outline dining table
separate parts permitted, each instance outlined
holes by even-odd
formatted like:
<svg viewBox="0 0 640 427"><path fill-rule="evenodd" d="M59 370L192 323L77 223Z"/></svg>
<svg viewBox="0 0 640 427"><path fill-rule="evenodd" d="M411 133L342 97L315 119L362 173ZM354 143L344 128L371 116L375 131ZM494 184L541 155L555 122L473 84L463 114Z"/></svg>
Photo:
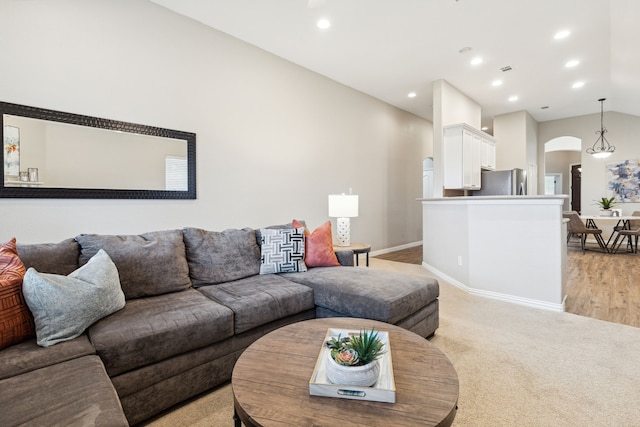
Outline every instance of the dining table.
<svg viewBox="0 0 640 427"><path fill-rule="evenodd" d="M580 218L584 221L587 228L599 228L596 222L605 223L608 225L612 225L612 231L605 245L606 250L610 253L609 244L619 230L630 229L630 220L640 220L640 216L620 215L580 215Z"/></svg>

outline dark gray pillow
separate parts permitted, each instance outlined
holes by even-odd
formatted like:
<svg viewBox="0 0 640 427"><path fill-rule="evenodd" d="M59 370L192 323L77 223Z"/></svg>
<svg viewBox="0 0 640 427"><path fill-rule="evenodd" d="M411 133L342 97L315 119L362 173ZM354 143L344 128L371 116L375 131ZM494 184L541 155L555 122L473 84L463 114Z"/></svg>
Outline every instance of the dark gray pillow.
<svg viewBox="0 0 640 427"><path fill-rule="evenodd" d="M66 276L39 272L32 267L27 270L23 283L23 292L26 302L34 317L36 330L37 344L44 347L76 338L95 322L125 307L125 297L121 289L116 267L105 251L101 250L83 266Z"/></svg>
<svg viewBox="0 0 640 427"><path fill-rule="evenodd" d="M35 268L39 272L64 275L68 275L79 267L79 244L72 238L56 243L30 244L17 244L17 248L18 254L27 269L31 267Z"/></svg>
<svg viewBox="0 0 640 427"><path fill-rule="evenodd" d="M119 272L121 285L127 299L158 295L183 290L190 287L189 268L187 263L184 243L181 230L170 230L146 233L139 235L100 235L92 234L80 235L75 238L80 245L80 265L82 265L100 250L104 249L114 262Z"/></svg>
<svg viewBox="0 0 640 427"><path fill-rule="evenodd" d="M209 231L197 228L184 228L183 233L192 284L196 287L205 284L213 284L237 280L250 276L259 274L260 266L260 249L256 241L255 231L249 228L239 229L231 229L220 232Z"/></svg>

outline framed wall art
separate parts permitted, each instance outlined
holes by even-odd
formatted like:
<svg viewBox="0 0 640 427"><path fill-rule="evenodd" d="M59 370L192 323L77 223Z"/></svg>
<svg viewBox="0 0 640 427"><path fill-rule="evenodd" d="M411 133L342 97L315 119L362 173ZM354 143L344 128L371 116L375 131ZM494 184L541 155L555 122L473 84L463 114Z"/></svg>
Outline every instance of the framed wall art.
<svg viewBox="0 0 640 427"><path fill-rule="evenodd" d="M3 126L3 139L4 161L4 176L18 177L20 169L20 143L19 128L6 125L8 126Z"/></svg>
<svg viewBox="0 0 640 427"><path fill-rule="evenodd" d="M626 160L621 162L611 163L606 166L609 177L609 182L608 186L612 193L618 203L636 202L640 202L640 166L638 160Z"/></svg>

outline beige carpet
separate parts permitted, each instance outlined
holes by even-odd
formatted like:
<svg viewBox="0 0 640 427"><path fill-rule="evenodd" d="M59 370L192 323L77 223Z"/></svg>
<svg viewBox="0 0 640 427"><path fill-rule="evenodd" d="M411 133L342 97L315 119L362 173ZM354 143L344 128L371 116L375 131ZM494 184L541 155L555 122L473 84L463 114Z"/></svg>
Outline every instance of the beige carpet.
<svg viewBox="0 0 640 427"><path fill-rule="evenodd" d="M570 314L534 309L467 294L439 279L441 285L440 308L440 327L431 341L449 357L458 372L460 384L459 408L454 426L640 426L640 329ZM231 386L227 384L149 423L152 427L201 426L233 426ZM371 259L371 267L431 276L422 266Z"/></svg>

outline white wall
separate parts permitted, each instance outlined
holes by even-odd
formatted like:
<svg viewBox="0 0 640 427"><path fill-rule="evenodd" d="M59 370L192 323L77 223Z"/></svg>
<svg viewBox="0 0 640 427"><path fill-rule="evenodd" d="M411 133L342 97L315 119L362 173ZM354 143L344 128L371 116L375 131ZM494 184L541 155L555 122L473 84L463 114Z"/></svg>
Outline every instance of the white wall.
<svg viewBox="0 0 640 427"><path fill-rule="evenodd" d="M443 197L443 181L444 177L443 166L443 128L448 125L465 123L477 129L481 127L481 106L445 80L433 81L433 146L434 168L434 197Z"/></svg>
<svg viewBox="0 0 640 427"><path fill-rule="evenodd" d="M527 173L527 194L533 195L540 194L544 194L544 174L538 174L538 167L539 163L537 157L537 151L538 141L537 137L538 131L538 122L527 112L525 112L525 131L527 168L525 170ZM540 187L543 191L538 191Z"/></svg>
<svg viewBox="0 0 640 427"><path fill-rule="evenodd" d="M604 112L604 124L608 131L606 137L610 143L616 147L615 152L607 159L597 159L585 153L586 148L591 147L597 139L595 132L600 126L600 113L540 123L538 136L540 143L538 148L544 150L544 143L554 138L564 136L573 136L582 140L581 159L582 168L581 179L581 202L582 212L586 215L598 215L599 208L594 202L602 197L611 195L608 189L609 177L606 170L606 164L620 162L626 160L640 160L640 144L638 144L638 135L640 135L640 117L614 112ZM640 210L640 203L623 203L615 207L623 209L623 214L629 215L636 210Z"/></svg>
<svg viewBox="0 0 640 427"><path fill-rule="evenodd" d="M560 174L562 181L562 194L570 196L571 189L571 164L579 164L581 160L581 153L576 151L566 151L553 151L545 153L545 174ZM570 197L564 201L563 210L570 210Z"/></svg>
<svg viewBox="0 0 640 427"><path fill-rule="evenodd" d="M421 205L414 200L422 195L422 159L432 152L432 126L429 122L339 84L247 44L143 0L82 1L78 0L33 0L26 2L0 0L0 46L3 58L0 91L2 101L197 133L197 201L0 199L0 241L15 236L22 242L56 241L82 233L133 233L190 226L219 230L231 227L257 227L301 218L314 227L327 220L327 195L350 190L360 195L360 217L351 220L352 240L370 242L374 250L422 240Z"/></svg>
<svg viewBox="0 0 640 427"><path fill-rule="evenodd" d="M500 170L507 169L520 168L526 171L531 163L537 165L537 123L527 111L519 111L494 117L494 136L497 140L496 157L496 169Z"/></svg>

